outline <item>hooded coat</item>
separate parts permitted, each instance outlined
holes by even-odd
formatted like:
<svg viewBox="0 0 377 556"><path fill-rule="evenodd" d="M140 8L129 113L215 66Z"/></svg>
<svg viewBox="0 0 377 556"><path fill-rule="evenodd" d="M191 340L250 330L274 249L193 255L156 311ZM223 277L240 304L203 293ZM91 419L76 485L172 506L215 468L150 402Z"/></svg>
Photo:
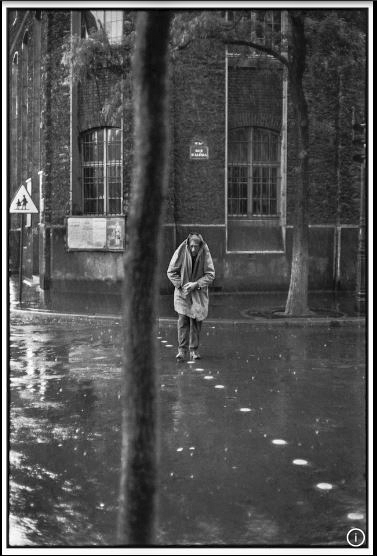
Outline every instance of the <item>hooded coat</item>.
<svg viewBox="0 0 377 556"><path fill-rule="evenodd" d="M207 317L208 313L208 304L209 300L208 291L208 287L213 281L215 277L215 271L211 255L208 246L204 241L200 234L190 234L187 239L182 242L176 250L171 260L167 271L167 275L169 279L175 287L174 296L174 308L176 312L201 321ZM189 248L189 242L192 235L199 237L201 244L194 265L192 263L192 258ZM199 287L186 295L181 288L188 282L197 282Z"/></svg>

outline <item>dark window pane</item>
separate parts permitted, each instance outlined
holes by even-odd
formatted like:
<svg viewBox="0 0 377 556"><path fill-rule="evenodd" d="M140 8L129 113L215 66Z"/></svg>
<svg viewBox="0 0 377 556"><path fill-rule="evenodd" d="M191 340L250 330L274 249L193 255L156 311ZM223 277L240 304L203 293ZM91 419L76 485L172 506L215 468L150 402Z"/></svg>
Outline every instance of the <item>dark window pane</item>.
<svg viewBox="0 0 377 556"><path fill-rule="evenodd" d="M97 214L97 201L95 200L87 200L85 201L84 202L84 212L88 214Z"/></svg>
<svg viewBox="0 0 377 556"><path fill-rule="evenodd" d="M256 35L258 39L262 39L264 35L264 27L262 23L258 22L256 25Z"/></svg>
<svg viewBox="0 0 377 556"><path fill-rule="evenodd" d="M269 211L269 201L266 199L262 199L262 214L267 215Z"/></svg>
<svg viewBox="0 0 377 556"><path fill-rule="evenodd" d="M93 144L88 142L84 142L83 147L83 153L84 161L93 161L94 154L93 153Z"/></svg>
<svg viewBox="0 0 377 556"><path fill-rule="evenodd" d="M107 169L107 173L108 177L109 178L113 180L120 180L121 174L121 167L119 166L112 165L108 165Z"/></svg>
<svg viewBox="0 0 377 556"><path fill-rule="evenodd" d="M249 128L242 127L244 128L236 128L229 131L229 141L232 142L247 142L249 139Z"/></svg>
<svg viewBox="0 0 377 556"><path fill-rule="evenodd" d="M87 182L85 183L84 184L84 197L87 198L94 198L97 196L96 193L96 185L91 182Z"/></svg>
<svg viewBox="0 0 377 556"><path fill-rule="evenodd" d="M229 148L228 155L229 163L244 163L244 164L248 162L248 143L239 141L237 142L233 142L229 144Z"/></svg>
<svg viewBox="0 0 377 556"><path fill-rule="evenodd" d="M230 181L229 180L228 187L228 198L232 198L234 195L234 184Z"/></svg>
<svg viewBox="0 0 377 556"><path fill-rule="evenodd" d="M108 184L109 198L114 198L119 197L120 199L121 193L121 184L118 182L111 182Z"/></svg>
<svg viewBox="0 0 377 556"><path fill-rule="evenodd" d="M276 135L272 135L271 137L270 150L270 156L269 160L272 161L277 161L279 160L278 143L278 139Z"/></svg>
<svg viewBox="0 0 377 556"><path fill-rule="evenodd" d="M260 214L260 201L255 199L253 201L253 214L256 215Z"/></svg>
<svg viewBox="0 0 377 556"><path fill-rule="evenodd" d="M269 183L267 182L263 182L262 187L262 198L269 198Z"/></svg>
<svg viewBox="0 0 377 556"><path fill-rule="evenodd" d="M99 199L98 202L98 214L104 214L104 201L103 199Z"/></svg>
<svg viewBox="0 0 377 556"><path fill-rule="evenodd" d="M120 142L115 142L112 144L108 145L108 151L107 155L108 157L108 161L116 161L120 162L121 158L121 146Z"/></svg>
<svg viewBox="0 0 377 556"><path fill-rule="evenodd" d="M119 199L109 199L109 213L112 214L118 214L120 213L121 205L121 200Z"/></svg>
<svg viewBox="0 0 377 556"><path fill-rule="evenodd" d="M84 179L93 179L95 170L94 167L84 167L83 170Z"/></svg>
<svg viewBox="0 0 377 556"><path fill-rule="evenodd" d="M98 185L98 196L99 198L103 198L104 194L104 184L103 180L99 181L99 179L97 183Z"/></svg>

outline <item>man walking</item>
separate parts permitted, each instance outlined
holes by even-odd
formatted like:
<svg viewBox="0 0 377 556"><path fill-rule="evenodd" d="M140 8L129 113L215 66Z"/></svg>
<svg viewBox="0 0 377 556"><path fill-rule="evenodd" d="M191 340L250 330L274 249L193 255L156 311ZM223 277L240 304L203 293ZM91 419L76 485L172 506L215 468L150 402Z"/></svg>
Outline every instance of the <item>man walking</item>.
<svg viewBox="0 0 377 556"><path fill-rule="evenodd" d="M208 316L208 287L213 281L215 277L215 271L211 255L208 247L199 233L191 233L186 240L181 243L173 255L167 271L167 276L175 287L174 296L174 308L178 315L178 352L176 359L181 362L186 358L188 347L191 358L195 360L201 358L198 351L202 321Z"/></svg>

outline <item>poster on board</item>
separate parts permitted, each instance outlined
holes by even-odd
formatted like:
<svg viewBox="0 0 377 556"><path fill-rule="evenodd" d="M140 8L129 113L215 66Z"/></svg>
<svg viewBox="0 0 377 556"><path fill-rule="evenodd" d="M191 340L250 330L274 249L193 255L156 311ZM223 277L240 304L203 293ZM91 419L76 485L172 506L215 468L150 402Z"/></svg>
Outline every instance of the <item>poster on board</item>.
<svg viewBox="0 0 377 556"><path fill-rule="evenodd" d="M124 217L69 217L67 220L67 250L124 250L125 225Z"/></svg>

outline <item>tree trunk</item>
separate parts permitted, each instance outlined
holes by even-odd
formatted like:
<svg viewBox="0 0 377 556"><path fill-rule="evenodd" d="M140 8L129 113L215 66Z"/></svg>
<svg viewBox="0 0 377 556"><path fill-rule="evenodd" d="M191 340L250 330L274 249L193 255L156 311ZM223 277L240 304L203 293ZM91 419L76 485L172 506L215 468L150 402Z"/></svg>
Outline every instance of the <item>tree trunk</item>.
<svg viewBox="0 0 377 556"><path fill-rule="evenodd" d="M298 176L295 194L295 206L291 274L290 285L284 314L291 316L301 316L309 313L308 304L308 273L309 267L308 244L308 225L307 220L309 177L309 133L308 110L303 87L303 74L305 70L306 47L305 40L303 15L294 15L289 11L292 33L291 46L291 59L289 67L289 85L293 100L298 147Z"/></svg>
<svg viewBox="0 0 377 556"><path fill-rule="evenodd" d="M135 151L128 234L128 247L124 260L123 310L124 322L124 361L122 387L122 426L121 471L118 528L118 543L124 545L148 545L154 543L154 533L158 443L157 432L157 384L155 354L155 347L158 283L158 267L163 206L167 188L167 137L168 133L167 86L167 53L170 18L170 12L165 10L152 10L138 13L135 52L133 64L135 124Z"/></svg>

